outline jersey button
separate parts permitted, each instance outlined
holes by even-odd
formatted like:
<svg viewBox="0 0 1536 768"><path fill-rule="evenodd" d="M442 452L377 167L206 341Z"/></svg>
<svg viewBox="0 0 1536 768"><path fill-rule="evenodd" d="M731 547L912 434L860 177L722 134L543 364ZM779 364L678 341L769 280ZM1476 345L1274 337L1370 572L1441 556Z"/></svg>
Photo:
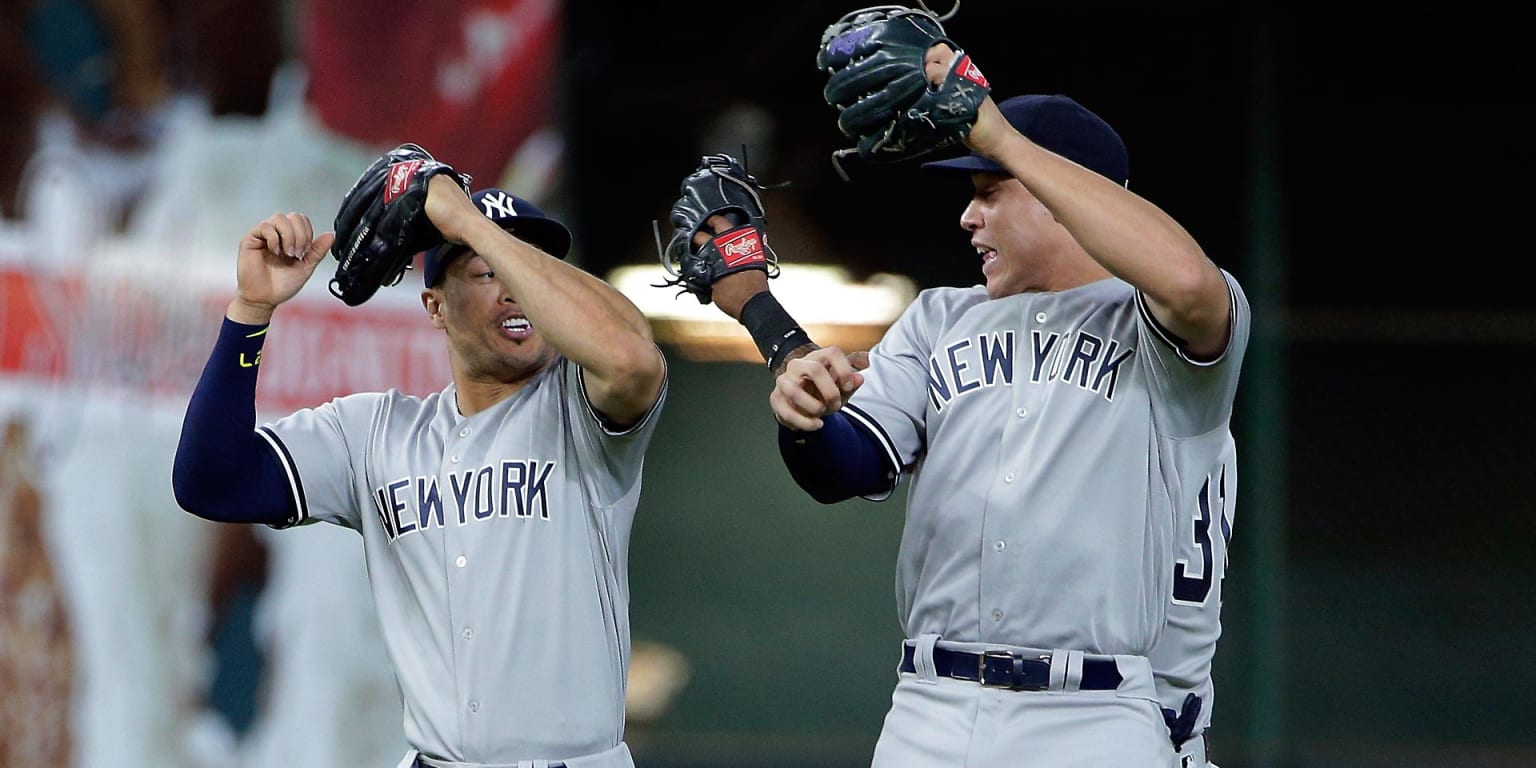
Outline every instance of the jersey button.
<svg viewBox="0 0 1536 768"><path fill-rule="evenodd" d="M474 634L472 628L467 627L462 630L462 636L467 640L473 638Z"/></svg>
<svg viewBox="0 0 1536 768"><path fill-rule="evenodd" d="M468 708L470 712L477 712L479 708L478 700L471 700L468 704Z"/></svg>
<svg viewBox="0 0 1536 768"><path fill-rule="evenodd" d="M992 618L994 622L1000 622L1003 616L1003 612L1000 610L994 610L992 613Z"/></svg>
<svg viewBox="0 0 1536 768"><path fill-rule="evenodd" d="M1014 481L1015 477L1014 473L1010 472L1005 475L1004 479L1006 483L1011 483Z"/></svg>
<svg viewBox="0 0 1536 768"><path fill-rule="evenodd" d="M1027 418L1029 412L1027 408L1021 408L1016 409L1016 415L1021 419Z"/></svg>
<svg viewBox="0 0 1536 768"><path fill-rule="evenodd" d="M1037 323L1044 323L1047 319L1048 315L1044 312L1040 312L1035 315L1035 319Z"/></svg>
<svg viewBox="0 0 1536 768"><path fill-rule="evenodd" d="M460 437L466 437L469 435L470 431L468 428L464 428L458 433Z"/></svg>
<svg viewBox="0 0 1536 768"><path fill-rule="evenodd" d="M455 562L458 567L462 568L466 566L468 557L461 555L456 558Z"/></svg>
<svg viewBox="0 0 1536 768"><path fill-rule="evenodd" d="M998 552L1002 552L1006 548L1006 544L1004 540L999 540L994 543L994 550Z"/></svg>
<svg viewBox="0 0 1536 768"><path fill-rule="evenodd" d="M452 463L458 463L459 461L459 457L457 456L452 456L451 459L450 459Z"/></svg>

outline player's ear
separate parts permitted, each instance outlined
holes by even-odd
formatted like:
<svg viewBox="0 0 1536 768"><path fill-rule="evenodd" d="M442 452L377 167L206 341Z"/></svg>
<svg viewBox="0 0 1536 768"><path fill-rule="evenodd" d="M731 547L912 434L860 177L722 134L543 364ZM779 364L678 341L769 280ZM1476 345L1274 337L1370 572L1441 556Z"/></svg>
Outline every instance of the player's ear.
<svg viewBox="0 0 1536 768"><path fill-rule="evenodd" d="M423 306L433 327L441 329L445 327L445 321L442 308L442 298L438 289L424 289L421 294L421 298Z"/></svg>

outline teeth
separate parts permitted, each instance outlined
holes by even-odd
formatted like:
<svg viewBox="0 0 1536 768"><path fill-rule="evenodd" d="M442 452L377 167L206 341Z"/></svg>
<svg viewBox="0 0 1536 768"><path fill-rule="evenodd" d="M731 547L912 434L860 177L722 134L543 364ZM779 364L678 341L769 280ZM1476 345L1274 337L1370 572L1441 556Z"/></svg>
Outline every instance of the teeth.
<svg viewBox="0 0 1536 768"><path fill-rule="evenodd" d="M506 319L501 324L503 328L514 330L520 330L529 328L531 323L525 318L516 317Z"/></svg>

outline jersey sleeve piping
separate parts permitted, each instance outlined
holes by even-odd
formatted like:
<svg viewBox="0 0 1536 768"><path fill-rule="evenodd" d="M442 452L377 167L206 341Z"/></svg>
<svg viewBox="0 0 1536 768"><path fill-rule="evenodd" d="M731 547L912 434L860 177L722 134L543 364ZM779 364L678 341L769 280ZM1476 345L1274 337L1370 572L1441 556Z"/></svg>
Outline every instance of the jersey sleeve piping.
<svg viewBox="0 0 1536 768"><path fill-rule="evenodd" d="M304 523L309 517L304 491L298 474L296 465L290 453L276 433L266 426L257 428L257 433L270 445L284 472L294 504L294 515L284 522L270 525L276 530L295 526Z"/></svg>
<svg viewBox="0 0 1536 768"><path fill-rule="evenodd" d="M1231 348L1232 334L1230 329L1236 326L1237 299L1231 285L1224 277L1229 296L1229 312L1228 316L1229 330L1228 342L1220 355L1208 361L1196 360L1188 356L1179 339L1162 325L1151 313L1142 291L1138 289L1133 292L1134 299L1138 312L1157 337L1176 353L1179 358L1191 366L1204 368L1217 366L1226 359Z"/></svg>
<svg viewBox="0 0 1536 768"><path fill-rule="evenodd" d="M591 404L585 384L585 378L581 374L579 367L576 379L582 401L589 415L605 435L612 437L623 437L634 433L642 428L654 417L665 397L669 383L670 372L663 354L663 379L656 398L644 414L634 424L616 430L610 421ZM661 354L659 348L656 353Z"/></svg>
<svg viewBox="0 0 1536 768"><path fill-rule="evenodd" d="M872 416L851 404L845 404L841 411L849 417L851 423L872 437L881 447L890 466L890 476L895 479L884 493L861 496L870 501L883 501L891 496L900 480L903 466L893 440Z"/></svg>

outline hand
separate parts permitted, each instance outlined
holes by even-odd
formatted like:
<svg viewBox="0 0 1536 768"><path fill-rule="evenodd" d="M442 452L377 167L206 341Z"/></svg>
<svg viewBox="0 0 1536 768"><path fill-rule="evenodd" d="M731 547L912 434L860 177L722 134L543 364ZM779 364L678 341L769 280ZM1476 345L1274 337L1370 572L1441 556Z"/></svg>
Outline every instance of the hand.
<svg viewBox="0 0 1536 768"><path fill-rule="evenodd" d="M240 240L237 259L237 290L228 310L229 319L249 324L261 324L269 321L276 306L291 299L308 280L324 257L334 238L334 233L326 233L316 237L310 220L304 213L276 213L258 224Z"/></svg>
<svg viewBox="0 0 1536 768"><path fill-rule="evenodd" d="M443 235L425 212L430 182L443 175L450 176L466 196L472 179L439 161L418 144L404 143L378 157L366 168L343 197L335 219L336 239L332 246L339 265L328 287L333 295L351 307L363 304L382 287L399 284L416 253L443 243ZM453 196L442 193L439 183L438 205L455 212ZM474 207L466 198L461 204L472 211Z"/></svg>
<svg viewBox="0 0 1536 768"><path fill-rule="evenodd" d="M739 321L742 308L748 300L757 294L768 289L768 273L761 270L748 270L726 274L711 285L711 300L720 310L733 319ZM709 231L720 234L735 228L738 224L722 215L710 215L705 223ZM710 242L710 235L702 228L693 236L693 244L697 250Z"/></svg>
<svg viewBox="0 0 1536 768"><path fill-rule="evenodd" d="M679 287L705 305L714 300L714 286L727 277L751 270L763 273L763 280L734 280L734 303L720 308L737 320L742 302L766 288L766 280L778 274L777 258L768 244L763 206L758 193L765 187L733 157L720 154L702 156L699 166L681 181L679 199L673 204L669 217L674 232L657 255L668 276L656 287Z"/></svg>
<svg viewBox="0 0 1536 768"><path fill-rule="evenodd" d="M964 142L971 149L996 161L1000 155L999 146L1009 134L1020 135L1008 122L989 95L978 108L977 119Z"/></svg>
<svg viewBox="0 0 1536 768"><path fill-rule="evenodd" d="M978 107L976 121L963 141L970 148L989 157L994 157L992 149L1001 134L1011 128L989 94ZM924 61L924 75L933 86L942 85L958 52L942 41L929 48Z"/></svg>
<svg viewBox="0 0 1536 768"><path fill-rule="evenodd" d="M712 238L709 233L722 234L739 225L721 214L713 214L706 219L705 224L709 231L702 227L693 235L692 242L695 249L701 248L708 244Z"/></svg>
<svg viewBox="0 0 1536 768"><path fill-rule="evenodd" d="M816 65L829 77L822 98L838 110L838 127L844 135L855 139L857 155L869 162L898 162L960 145L976 121L978 108L989 92L991 86L974 62L946 35L939 18L929 11L896 6L879 6L853 11L825 29ZM841 149L834 157L848 153Z"/></svg>
<svg viewBox="0 0 1536 768"><path fill-rule="evenodd" d="M947 75L956 52L951 46L943 42L935 44L929 48L924 58L924 74L931 85L938 86L942 84Z"/></svg>
<svg viewBox="0 0 1536 768"><path fill-rule="evenodd" d="M824 425L821 418L840 409L865 381L860 371L869 367L868 352L844 353L839 347L824 347L789 362L777 379L769 400L776 419L784 426L797 431L817 431Z"/></svg>

